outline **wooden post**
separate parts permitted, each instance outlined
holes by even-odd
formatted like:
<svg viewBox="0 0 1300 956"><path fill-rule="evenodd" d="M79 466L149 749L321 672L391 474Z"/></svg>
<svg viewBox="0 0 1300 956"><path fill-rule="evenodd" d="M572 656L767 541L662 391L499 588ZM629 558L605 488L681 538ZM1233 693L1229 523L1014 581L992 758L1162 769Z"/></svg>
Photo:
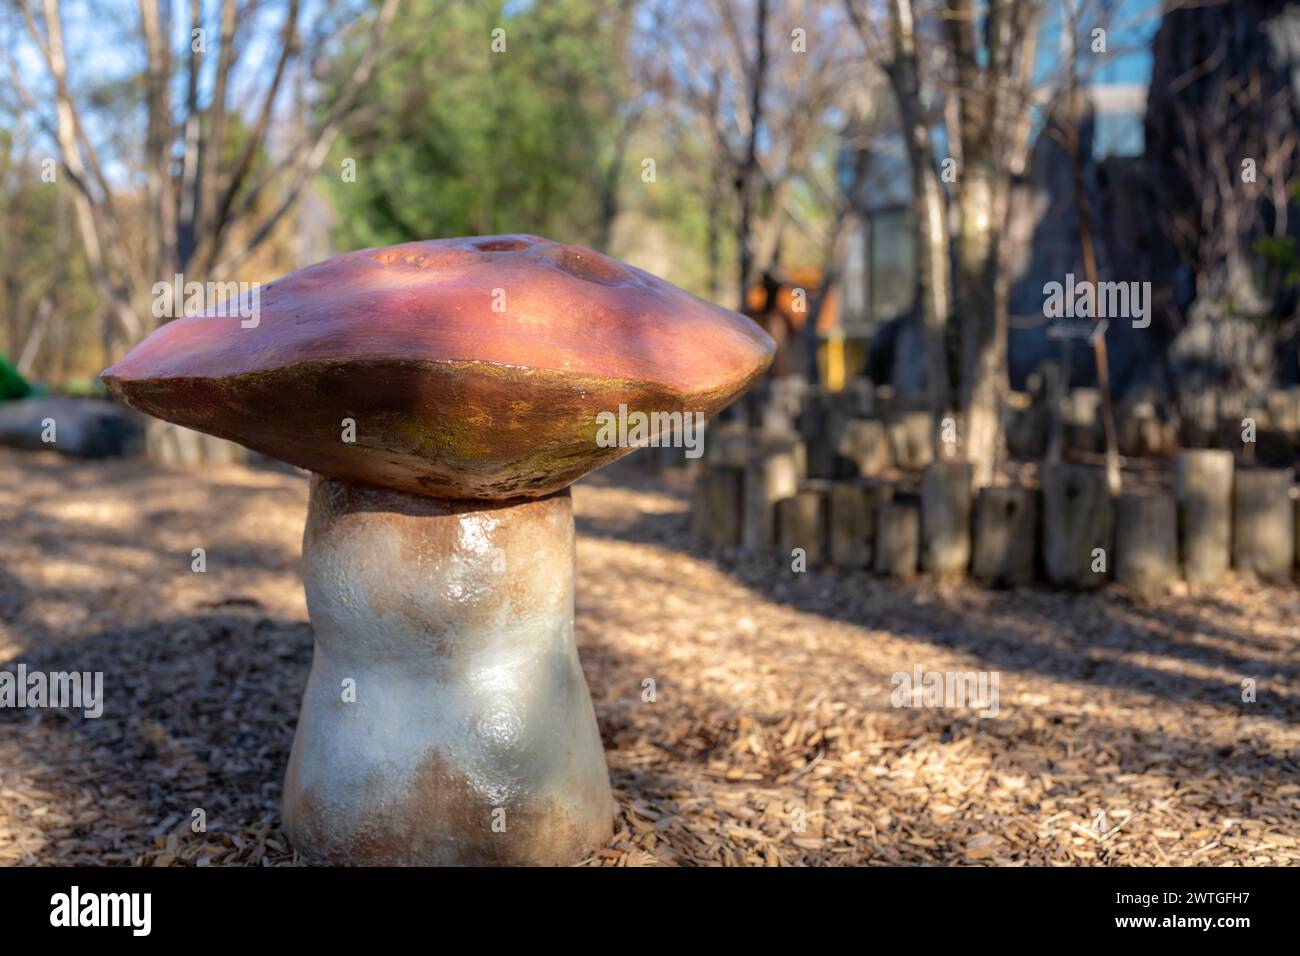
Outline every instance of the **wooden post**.
<svg viewBox="0 0 1300 956"><path fill-rule="evenodd" d="M992 587L1013 587L1027 585L1034 581L1039 537L1040 498L1037 490L1020 487L990 487L982 488L974 504L972 574L979 582Z"/></svg>
<svg viewBox="0 0 1300 956"><path fill-rule="evenodd" d="M831 489L827 505L827 517L830 559L835 566L847 569L870 568L874 542L876 517L879 504L892 496L892 487L882 482L849 481L835 482Z"/></svg>
<svg viewBox="0 0 1300 956"><path fill-rule="evenodd" d="M1113 516L1105 472L1099 468L1069 464L1045 464L1040 472L1043 490L1043 543L1044 567L1049 581L1059 586L1078 589L1093 589L1104 584L1111 569Z"/></svg>
<svg viewBox="0 0 1300 956"><path fill-rule="evenodd" d="M1246 579L1285 584L1290 581L1295 549L1293 505L1290 496L1293 480L1292 469L1261 469L1239 469L1235 474L1232 549L1233 565Z"/></svg>
<svg viewBox="0 0 1300 956"><path fill-rule="evenodd" d="M866 477L878 476L893 466L892 449L884 423L874 419L851 419L845 423L837 450L839 455L855 463L859 475Z"/></svg>
<svg viewBox="0 0 1300 956"><path fill-rule="evenodd" d="M741 499L744 470L735 466L713 466L702 474L697 499L702 511L702 518L696 526L706 543L716 548L730 548L739 546L741 541Z"/></svg>
<svg viewBox="0 0 1300 956"><path fill-rule="evenodd" d="M785 375L774 378L768 382L759 406L759 427L765 434L796 435L801 406L807 391L807 382L800 376Z"/></svg>
<svg viewBox="0 0 1300 956"><path fill-rule="evenodd" d="M1076 387L1071 390L1067 399L1065 421L1065 441L1068 448L1080 451L1094 453L1102 450L1103 443L1099 420L1099 413L1101 402L1101 395L1098 389L1092 388Z"/></svg>
<svg viewBox="0 0 1300 956"><path fill-rule="evenodd" d="M743 466L747 458L750 445L750 435L748 427L743 422L711 422L706 425L704 440L705 446L704 459L709 465Z"/></svg>
<svg viewBox="0 0 1300 956"><path fill-rule="evenodd" d="M923 469L933 460L934 445L932 431L935 427L932 414L926 411L903 411L897 415L888 427L895 459L899 467L918 470Z"/></svg>
<svg viewBox="0 0 1300 956"><path fill-rule="evenodd" d="M778 545L783 558L789 559L794 549L801 548L805 553L808 565L820 564L824 559L826 552L826 504L831 485L821 481L805 481L793 496L780 500L776 505Z"/></svg>
<svg viewBox="0 0 1300 956"><path fill-rule="evenodd" d="M942 580L963 576L971 559L972 465L966 461L950 459L932 461L925 469L922 484L922 508L921 512L922 542L921 562L924 570Z"/></svg>
<svg viewBox="0 0 1300 956"><path fill-rule="evenodd" d="M750 551L767 551L776 542L775 519L776 502L796 494L800 477L800 448L802 444L797 438L782 438L766 436L752 449L745 463L741 505L742 513L741 546Z"/></svg>
<svg viewBox="0 0 1300 956"><path fill-rule="evenodd" d="M1222 577L1229 565L1231 541L1231 517L1233 486L1233 458L1231 452L1223 450L1197 449L1180 451L1176 460L1176 480L1182 561L1185 575L1188 581L1199 583L1212 583Z"/></svg>
<svg viewBox="0 0 1300 956"><path fill-rule="evenodd" d="M241 463L248 460L249 451L241 445L204 433L195 431L172 423L150 418L145 425L145 436L146 455L153 462L169 466L198 466L220 464Z"/></svg>
<svg viewBox="0 0 1300 956"><path fill-rule="evenodd" d="M1152 593L1166 590L1179 575L1178 560L1177 506L1173 497L1161 494L1155 495L1125 494L1117 498L1115 503L1116 529L1115 577L1118 582L1139 591Z"/></svg>
<svg viewBox="0 0 1300 956"><path fill-rule="evenodd" d="M880 574L903 579L915 578L918 566L920 538L920 512L919 501L913 496L899 496L883 502L878 506L876 536L873 560L874 570Z"/></svg>
<svg viewBox="0 0 1300 956"><path fill-rule="evenodd" d="M835 477L837 466L837 455L836 448L842 420L832 394L821 388L809 391L801 410L798 427L807 449L807 473L811 478L828 479Z"/></svg>
<svg viewBox="0 0 1300 956"><path fill-rule="evenodd" d="M1295 499L1293 511L1294 519L1294 529L1293 533L1295 546L1294 550L1295 566L1300 569L1300 499Z"/></svg>

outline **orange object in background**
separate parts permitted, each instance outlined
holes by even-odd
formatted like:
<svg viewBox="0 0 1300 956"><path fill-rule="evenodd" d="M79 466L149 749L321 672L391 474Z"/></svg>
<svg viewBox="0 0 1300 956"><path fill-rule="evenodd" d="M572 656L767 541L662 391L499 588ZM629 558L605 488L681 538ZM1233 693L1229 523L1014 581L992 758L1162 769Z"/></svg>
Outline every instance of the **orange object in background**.
<svg viewBox="0 0 1300 956"><path fill-rule="evenodd" d="M813 268L797 268L783 271L775 291L773 310L784 318L792 329L799 330L803 328L812 309L822 278L820 270ZM827 294L826 300L818 317L817 330L823 336L838 325L838 288L833 285ZM746 300L745 313L756 318L765 311L769 293L761 280L750 287ZM803 309L795 309L795 290L803 290Z"/></svg>
<svg viewBox="0 0 1300 956"><path fill-rule="evenodd" d="M753 285L746 296L745 313L756 320L776 343L776 355L769 374L778 375L802 372L805 366L801 334L812 311L823 275L817 268L796 268L784 271L775 284L770 276ZM838 288L833 285L828 291L817 321L818 338L824 342L839 328ZM820 363L825 383L834 390L842 386L844 360L829 361L833 356L822 356ZM819 342L819 353L825 348Z"/></svg>

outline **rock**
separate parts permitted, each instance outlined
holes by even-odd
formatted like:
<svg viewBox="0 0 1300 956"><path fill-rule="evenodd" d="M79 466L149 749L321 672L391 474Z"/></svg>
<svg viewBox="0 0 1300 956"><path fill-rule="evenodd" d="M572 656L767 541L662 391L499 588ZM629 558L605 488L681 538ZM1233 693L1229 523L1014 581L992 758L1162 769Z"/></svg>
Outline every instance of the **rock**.
<svg viewBox="0 0 1300 956"><path fill-rule="evenodd" d="M1077 589L1092 589L1103 585L1111 566L1112 554L1113 511L1104 471L1099 468L1070 464L1045 464L1040 473L1043 492L1043 545L1044 567L1048 580L1059 586Z"/></svg>
<svg viewBox="0 0 1300 956"><path fill-rule="evenodd" d="M100 399L33 397L0 403L0 445L33 450L54 450L70 456L89 458L113 457L138 453L143 448L145 431L142 417L118 404ZM48 435L53 441L44 441Z"/></svg>
<svg viewBox="0 0 1300 956"><path fill-rule="evenodd" d="M920 500L911 495L893 497L880 503L877 513L876 538L873 559L874 570L879 574L906 580L915 577L918 567L920 544Z"/></svg>
<svg viewBox="0 0 1300 956"><path fill-rule="evenodd" d="M1167 590L1174 580L1179 577L1177 504L1172 496L1161 494L1144 495L1126 494L1118 497L1115 502L1116 534L1115 577L1118 582L1138 591L1156 593Z"/></svg>
<svg viewBox="0 0 1300 956"><path fill-rule="evenodd" d="M1295 550L1294 506L1290 498L1294 473L1289 469L1238 469L1235 474L1233 499L1234 507L1232 543L1232 562L1236 570L1249 580L1260 580L1272 583L1286 583L1290 582Z"/></svg>
<svg viewBox="0 0 1300 956"><path fill-rule="evenodd" d="M1233 458L1231 452L1222 450L1196 449L1178 453L1175 466L1182 562L1186 580L1197 583L1212 583L1222 577L1228 568L1230 560L1233 481Z"/></svg>
<svg viewBox="0 0 1300 956"><path fill-rule="evenodd" d="M1034 580L1039 536L1039 495L1036 490L1020 487L988 487L981 489L974 505L972 574L979 582L992 587L1011 587L1027 585Z"/></svg>
<svg viewBox="0 0 1300 956"><path fill-rule="evenodd" d="M926 467L922 482L921 528L922 532L921 566L927 572L939 578L951 579L964 575L970 560L971 549L972 465L968 462L955 459L935 460Z"/></svg>

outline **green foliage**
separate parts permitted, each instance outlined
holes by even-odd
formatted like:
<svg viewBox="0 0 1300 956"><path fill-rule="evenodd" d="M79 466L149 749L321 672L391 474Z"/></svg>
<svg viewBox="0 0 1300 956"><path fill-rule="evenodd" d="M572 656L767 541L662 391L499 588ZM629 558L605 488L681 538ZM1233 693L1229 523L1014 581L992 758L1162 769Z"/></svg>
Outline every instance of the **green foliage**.
<svg viewBox="0 0 1300 956"><path fill-rule="evenodd" d="M1275 237L1269 236L1256 239L1251 249L1277 270L1284 285L1293 285L1300 282L1300 251L1294 238L1290 237Z"/></svg>
<svg viewBox="0 0 1300 956"><path fill-rule="evenodd" d="M0 354L0 401L16 399L25 397L31 393L31 388L14 367L4 356Z"/></svg>
<svg viewBox="0 0 1300 956"><path fill-rule="evenodd" d="M327 177L339 215L339 242L348 247L380 245L439 236L529 232L563 240L590 242L599 227L602 188L620 120L617 109L624 90L625 8L605 0L551 0L529 3L480 0L452 3L416 0L394 26L396 54L386 59L334 150ZM344 182L338 173L345 157L356 160L356 182ZM506 52L492 52L493 30L504 29Z"/></svg>
<svg viewBox="0 0 1300 956"><path fill-rule="evenodd" d="M59 394L78 397L108 398L109 394L106 385L97 377L86 379L71 379L64 382L58 388Z"/></svg>
<svg viewBox="0 0 1300 956"><path fill-rule="evenodd" d="M16 361L30 339L43 296L52 295L55 310L29 373L36 381L67 373L87 352L97 347L93 290L87 276L70 197L71 184L65 178L56 183L46 182L45 156L26 139L18 139L13 129L0 128L0 350ZM0 398L15 398L0 386ZM85 364L99 362L97 354Z"/></svg>
<svg viewBox="0 0 1300 956"><path fill-rule="evenodd" d="M1287 287L1300 284L1300 246L1295 237L1289 235L1283 237L1267 236L1256 239L1252 244L1252 251L1263 260L1282 285ZM1300 202L1300 181L1292 189L1292 197Z"/></svg>

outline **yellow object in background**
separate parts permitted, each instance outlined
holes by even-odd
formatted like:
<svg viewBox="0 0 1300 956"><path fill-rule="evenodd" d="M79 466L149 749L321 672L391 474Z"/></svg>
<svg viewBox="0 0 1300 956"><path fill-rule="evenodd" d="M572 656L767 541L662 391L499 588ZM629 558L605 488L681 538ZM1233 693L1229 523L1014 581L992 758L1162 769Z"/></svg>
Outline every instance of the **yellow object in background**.
<svg viewBox="0 0 1300 956"><path fill-rule="evenodd" d="M846 339L840 329L834 329L818 344L818 367L821 381L829 391L842 391L850 380L861 373L866 361L867 348L865 342L854 339Z"/></svg>
<svg viewBox="0 0 1300 956"><path fill-rule="evenodd" d="M846 379L844 339L838 328L831 331L825 341L825 367L823 380L830 391L837 392L843 389Z"/></svg>

